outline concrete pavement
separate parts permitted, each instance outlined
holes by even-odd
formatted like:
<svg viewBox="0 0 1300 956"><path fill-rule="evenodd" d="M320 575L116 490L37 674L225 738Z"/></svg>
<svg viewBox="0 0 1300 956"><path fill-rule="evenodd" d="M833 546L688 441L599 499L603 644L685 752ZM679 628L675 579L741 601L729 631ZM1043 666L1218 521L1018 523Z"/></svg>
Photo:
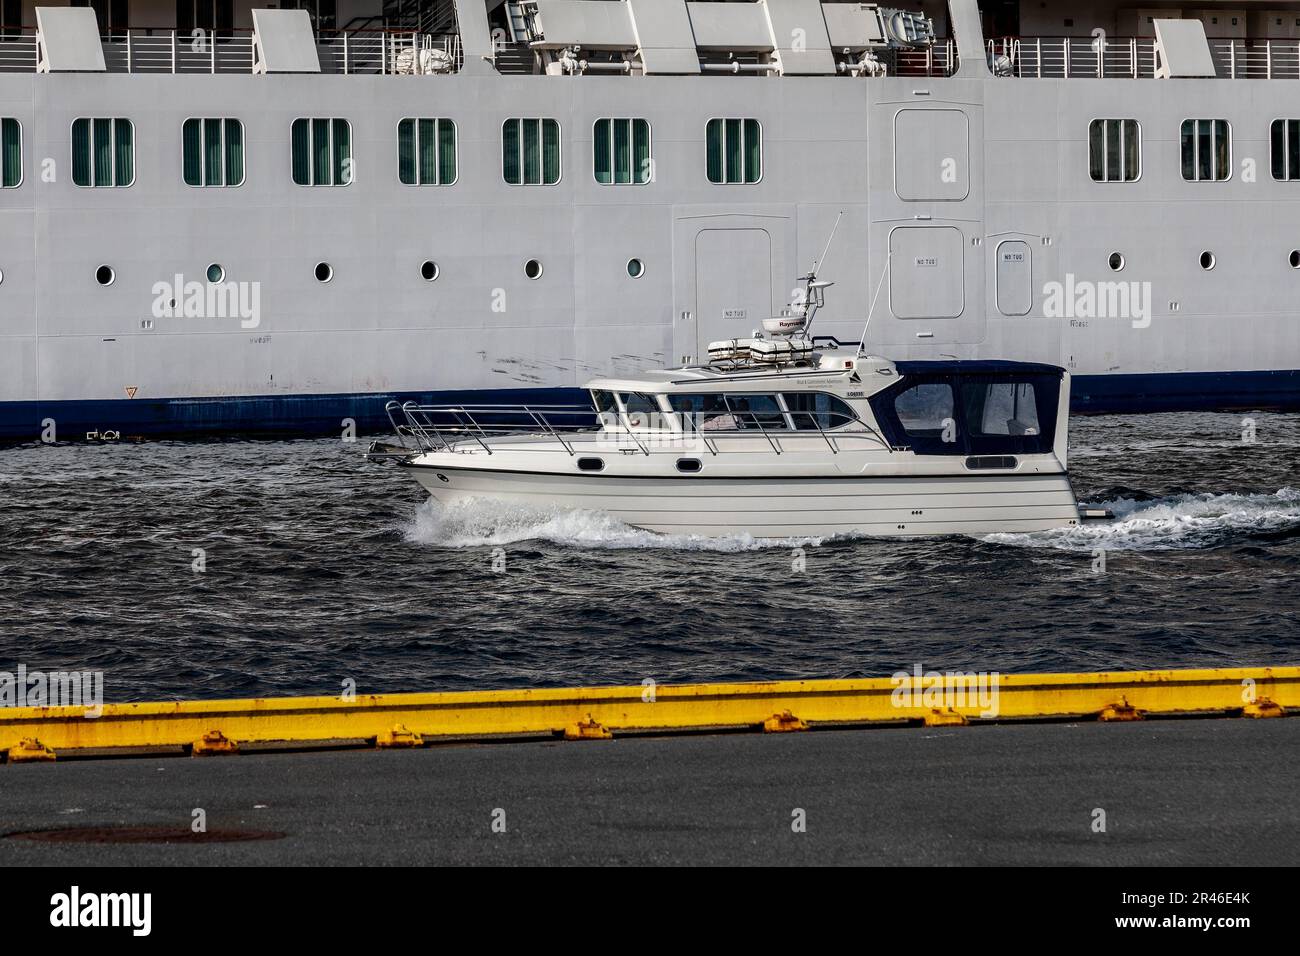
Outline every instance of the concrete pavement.
<svg viewBox="0 0 1300 956"><path fill-rule="evenodd" d="M195 809L204 811L209 836L271 834L271 838L245 842L161 843L72 842L0 838L0 865L441 864L1084 864L1101 866L1211 864L1295 864L1300 861L1300 719L1151 721L1121 724L1018 724L931 729L911 728L451 745L408 751L344 751L207 757L86 760L0 767L0 833L73 827L160 826L189 832Z"/></svg>

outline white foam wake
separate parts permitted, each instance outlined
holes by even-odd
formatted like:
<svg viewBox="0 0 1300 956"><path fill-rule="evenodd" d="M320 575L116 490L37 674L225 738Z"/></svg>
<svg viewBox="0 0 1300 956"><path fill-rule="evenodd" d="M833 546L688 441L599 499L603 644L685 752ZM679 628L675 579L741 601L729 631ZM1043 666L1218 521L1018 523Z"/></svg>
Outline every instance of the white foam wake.
<svg viewBox="0 0 1300 956"><path fill-rule="evenodd" d="M429 499L417 511L412 521L401 529L406 540L413 543L452 548L465 548L508 545L524 541L541 541L586 548L631 549L642 548L730 552L821 544L821 538L759 538L746 534L712 537L688 534L662 534L632 527L604 512L528 507L487 499L479 499L448 505Z"/></svg>
<svg viewBox="0 0 1300 956"><path fill-rule="evenodd" d="M983 536L981 540L994 543L1034 547L1048 547L1066 550L1175 550L1214 547L1243 534L1282 532L1300 528L1300 489L1287 487L1273 494L1186 494L1148 501L1138 501L1126 498L1084 505L1093 508L1109 508L1115 515L1114 522L1093 522L1077 527L1022 534L1005 533Z"/></svg>
<svg viewBox="0 0 1300 956"><path fill-rule="evenodd" d="M1086 508L1109 508L1116 516L1114 521L1091 522L1077 527L1030 533L998 533L980 536L979 540L1004 545L1074 551L1113 550L1178 550L1214 547L1243 534L1300 530L1300 489L1284 488L1273 494L1185 494L1147 502L1126 498L1086 504ZM593 549L650 549L734 552L821 545L826 538L757 538L748 534L713 537L689 534L663 534L634 528L603 512L527 507L484 498L446 506L429 498L400 530L411 543L450 548L496 547L532 540Z"/></svg>

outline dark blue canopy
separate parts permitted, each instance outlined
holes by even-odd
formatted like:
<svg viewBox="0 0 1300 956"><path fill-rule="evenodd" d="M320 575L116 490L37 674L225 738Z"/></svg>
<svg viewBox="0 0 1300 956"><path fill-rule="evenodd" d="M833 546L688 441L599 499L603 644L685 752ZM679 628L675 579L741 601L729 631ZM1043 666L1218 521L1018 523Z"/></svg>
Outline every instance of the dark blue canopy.
<svg viewBox="0 0 1300 956"><path fill-rule="evenodd" d="M868 399L878 422L893 447L906 447L921 455L1010 455L1047 453L1053 449L1064 369L1046 364L994 360L905 361L896 363L900 378Z"/></svg>
<svg viewBox="0 0 1300 956"><path fill-rule="evenodd" d="M1047 364L1001 360L928 360L926 361L900 361L895 363L898 372L903 375L959 375L966 374L975 375L1008 374L1051 374L1059 376L1065 372L1063 368Z"/></svg>

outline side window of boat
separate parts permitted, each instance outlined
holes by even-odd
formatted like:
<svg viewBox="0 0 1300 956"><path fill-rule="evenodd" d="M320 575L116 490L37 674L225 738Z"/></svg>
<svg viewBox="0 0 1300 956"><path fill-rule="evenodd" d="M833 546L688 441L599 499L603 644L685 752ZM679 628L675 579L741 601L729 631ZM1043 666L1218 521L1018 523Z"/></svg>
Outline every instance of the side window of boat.
<svg viewBox="0 0 1300 956"><path fill-rule="evenodd" d="M617 427L619 423L618 409L613 394L606 391L593 391L592 397L599 423L604 427Z"/></svg>
<svg viewBox="0 0 1300 956"><path fill-rule="evenodd" d="M726 396L728 405L736 422L736 427L743 429L783 430L787 428L785 416L778 402L776 395L766 394L734 394Z"/></svg>
<svg viewBox="0 0 1300 956"><path fill-rule="evenodd" d="M652 396L639 393L621 393L620 397L628 417L629 424L634 428L647 427L661 427L661 414L657 400Z"/></svg>
<svg viewBox="0 0 1300 956"><path fill-rule="evenodd" d="M774 394L704 394L686 395L678 394L669 396L670 405L675 412L683 413L690 420L682 424L685 431L694 428L706 431L725 431L751 429L782 430L787 428L785 415Z"/></svg>
<svg viewBox="0 0 1300 956"><path fill-rule="evenodd" d="M857 417L850 406L836 396L824 393L784 393L783 397L795 428L799 430L829 430L842 427L857 421Z"/></svg>
<svg viewBox="0 0 1300 956"><path fill-rule="evenodd" d="M670 407L681 416L680 428L685 432L698 429L717 430L735 428L734 424L721 395L711 394L671 394L669 398Z"/></svg>
<svg viewBox="0 0 1300 956"><path fill-rule="evenodd" d="M965 415L968 427L974 436L1036 436L1041 434L1035 385L1029 382L995 382L986 384L967 383L963 385Z"/></svg>
<svg viewBox="0 0 1300 956"><path fill-rule="evenodd" d="M900 422L909 436L940 437L954 420L954 399L952 387L946 383L920 383L899 393L894 400L894 408Z"/></svg>

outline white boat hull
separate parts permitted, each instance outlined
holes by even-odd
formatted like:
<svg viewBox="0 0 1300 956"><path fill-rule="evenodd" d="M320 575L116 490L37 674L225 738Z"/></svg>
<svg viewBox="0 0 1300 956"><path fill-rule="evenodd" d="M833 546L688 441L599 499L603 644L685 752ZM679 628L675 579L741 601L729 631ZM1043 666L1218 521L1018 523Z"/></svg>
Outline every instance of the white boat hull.
<svg viewBox="0 0 1300 956"><path fill-rule="evenodd" d="M823 537L844 534L899 537L1041 531L1080 524L1080 516L1066 473L863 477L794 477L764 478L684 476L680 477L627 477L595 474L569 475L457 467L441 464L408 464L418 481L438 501L448 505L489 498L539 510L567 509L606 512L631 526L661 533L714 536L747 534L762 538Z"/></svg>

